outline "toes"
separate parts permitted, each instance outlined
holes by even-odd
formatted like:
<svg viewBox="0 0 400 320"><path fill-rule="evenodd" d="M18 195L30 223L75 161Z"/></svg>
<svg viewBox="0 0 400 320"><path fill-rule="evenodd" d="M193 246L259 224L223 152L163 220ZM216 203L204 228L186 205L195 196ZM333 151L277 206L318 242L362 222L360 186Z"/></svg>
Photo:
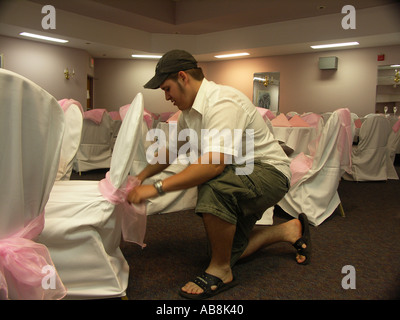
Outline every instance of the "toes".
<svg viewBox="0 0 400 320"><path fill-rule="evenodd" d="M181 290L187 293L192 294L201 294L203 291L203 289L202 289L194 283L192 282L188 282L185 286L181 288Z"/></svg>

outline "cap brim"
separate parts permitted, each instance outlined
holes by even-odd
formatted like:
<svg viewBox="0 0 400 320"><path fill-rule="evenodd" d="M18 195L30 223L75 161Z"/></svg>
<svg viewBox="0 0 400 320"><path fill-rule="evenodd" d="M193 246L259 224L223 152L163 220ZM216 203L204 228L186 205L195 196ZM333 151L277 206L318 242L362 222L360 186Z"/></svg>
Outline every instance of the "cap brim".
<svg viewBox="0 0 400 320"><path fill-rule="evenodd" d="M144 88L153 89L158 89L164 81L168 78L168 74L161 74L157 75L157 73L153 78L144 85Z"/></svg>

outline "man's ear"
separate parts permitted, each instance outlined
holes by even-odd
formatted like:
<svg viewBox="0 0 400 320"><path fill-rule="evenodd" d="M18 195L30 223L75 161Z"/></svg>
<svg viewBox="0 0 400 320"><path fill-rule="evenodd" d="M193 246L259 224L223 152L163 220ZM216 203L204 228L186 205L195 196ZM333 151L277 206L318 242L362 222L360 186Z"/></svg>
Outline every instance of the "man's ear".
<svg viewBox="0 0 400 320"><path fill-rule="evenodd" d="M186 83L188 81L189 77L187 73L183 71L179 71L178 74L178 79L180 79L184 82Z"/></svg>

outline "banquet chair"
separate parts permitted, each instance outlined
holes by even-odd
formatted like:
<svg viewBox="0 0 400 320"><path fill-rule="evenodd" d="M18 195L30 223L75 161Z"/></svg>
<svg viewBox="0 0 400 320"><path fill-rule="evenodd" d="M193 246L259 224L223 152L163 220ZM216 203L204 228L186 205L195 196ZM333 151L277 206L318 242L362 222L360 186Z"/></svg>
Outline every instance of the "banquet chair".
<svg viewBox="0 0 400 320"><path fill-rule="evenodd" d="M310 223L315 226L319 225L329 217L337 208L342 209L341 202L337 190L342 174L346 171L350 170L351 164L351 150L353 135L353 130L351 122L350 113L348 109L337 109L330 117L325 125L320 137L314 154L307 156L303 153L301 153L293 159L290 166L292 174L291 186L288 192L285 196L278 204L285 212L294 217L298 217L299 213L305 213Z"/></svg>
<svg viewBox="0 0 400 320"><path fill-rule="evenodd" d="M61 180L69 180L72 172L73 164L76 155L80 145L83 121L83 113L82 107L77 104L79 102L76 102L71 99L67 100L61 103L59 102L61 106L64 111L65 125L65 129L61 151L60 160L57 174L56 181Z"/></svg>
<svg viewBox="0 0 400 320"><path fill-rule="evenodd" d="M382 181L387 180L387 153L388 140L391 129L389 122L384 116L376 114L368 116L363 122L359 131L359 140L358 145L354 146L352 152L352 168L351 173L345 173L343 179L350 181Z"/></svg>
<svg viewBox="0 0 400 320"><path fill-rule="evenodd" d="M62 299L65 295L65 289L55 269L47 248L35 240L44 227L45 206L56 177L64 129L64 117L62 109L54 97L31 81L15 73L4 69L0 69L0 144L1 148L0 173L1 184L0 201L0 300L6 299L19 300ZM43 271L50 274L49 283L44 277Z"/></svg>
<svg viewBox="0 0 400 320"><path fill-rule="evenodd" d="M111 157L112 153L112 140L113 132L112 123L113 121L105 109L94 109L84 113L82 132L80 145L75 159L73 169L75 171L80 173L86 171L98 169L105 169L110 168ZM92 117L92 113L96 113L96 117Z"/></svg>
<svg viewBox="0 0 400 320"><path fill-rule="evenodd" d="M144 207L129 205L126 201L127 194L137 182L133 181L128 175L134 154L137 152L137 141L135 137L141 128L140 124L143 117L143 97L140 92L134 99L122 124L116 141L110 168L105 178L100 181L85 181L81 180L59 181L55 183L46 206L46 225L38 240L49 248L52 259L67 290L67 299L85 299L123 297L128 283L129 267L119 247L122 233L124 240L136 243L143 247L144 234L146 225L146 218Z"/></svg>

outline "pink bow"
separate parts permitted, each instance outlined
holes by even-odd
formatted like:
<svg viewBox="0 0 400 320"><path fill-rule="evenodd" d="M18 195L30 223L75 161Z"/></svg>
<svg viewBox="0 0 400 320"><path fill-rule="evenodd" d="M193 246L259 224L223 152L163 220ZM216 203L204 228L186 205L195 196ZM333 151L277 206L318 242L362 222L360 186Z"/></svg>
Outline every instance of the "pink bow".
<svg viewBox="0 0 400 320"><path fill-rule="evenodd" d="M33 220L22 230L11 236L0 240L0 299L9 299L9 287L12 288L12 299L32 300L45 299L62 299L66 294L66 290L57 273L46 246L35 242L31 240L39 235L43 228L44 224L44 212L39 216ZM50 284L46 281L49 280Z"/></svg>
<svg viewBox="0 0 400 320"><path fill-rule="evenodd" d="M120 205L122 209L122 233L125 241L133 242L143 247L143 249L146 245L144 241L147 219L145 204L136 205L130 204L126 201L127 196L133 188L141 184L141 182L135 177L129 176L124 184L119 188L115 188L110 179L110 173L108 171L106 177L99 182L99 189L104 198L105 198L111 203L115 205Z"/></svg>

